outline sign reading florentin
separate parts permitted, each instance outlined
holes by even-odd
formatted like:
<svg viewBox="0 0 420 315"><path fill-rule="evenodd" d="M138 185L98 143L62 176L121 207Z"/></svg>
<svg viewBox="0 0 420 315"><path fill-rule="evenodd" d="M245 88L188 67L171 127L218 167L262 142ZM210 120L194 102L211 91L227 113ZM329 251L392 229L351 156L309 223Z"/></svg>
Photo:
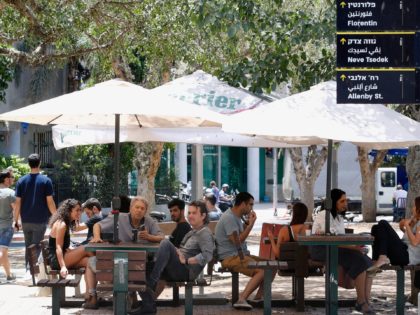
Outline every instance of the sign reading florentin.
<svg viewBox="0 0 420 315"><path fill-rule="evenodd" d="M337 10L337 29L342 31L383 30L412 30L420 28L420 4L418 0L336 0Z"/></svg>
<svg viewBox="0 0 420 315"><path fill-rule="evenodd" d="M420 42L420 34L413 32L398 32L389 33L385 32L365 33L345 33L337 32L337 67L413 67L420 66L420 55L415 53L415 41Z"/></svg>
<svg viewBox="0 0 420 315"><path fill-rule="evenodd" d="M420 92L416 87L416 83L419 83L420 75L419 70L411 69L392 69L392 71L387 70L355 69L337 69L337 103L361 103L382 104L386 103L405 104L412 104L420 102Z"/></svg>

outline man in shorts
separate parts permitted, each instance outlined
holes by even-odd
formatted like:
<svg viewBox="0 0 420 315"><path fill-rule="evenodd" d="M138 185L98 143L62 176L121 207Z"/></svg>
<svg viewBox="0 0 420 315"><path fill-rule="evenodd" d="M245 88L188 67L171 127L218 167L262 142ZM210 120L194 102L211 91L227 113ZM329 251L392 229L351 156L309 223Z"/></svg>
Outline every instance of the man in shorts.
<svg viewBox="0 0 420 315"><path fill-rule="evenodd" d="M12 189L9 188L13 181L11 173L8 171L4 171L0 173L0 265L3 265L6 275L7 281L12 281L16 279L16 277L11 271L9 259L8 254L8 249L13 237L14 232L13 223L13 211L15 200L16 200L15 193Z"/></svg>
<svg viewBox="0 0 420 315"><path fill-rule="evenodd" d="M256 215L253 210L254 200L253 196L246 192L241 192L236 197L234 206L223 214L216 226L215 233L217 252L218 259L221 261L222 267L232 270L251 277L244 290L240 295L233 307L237 309L252 309L251 305L247 303L247 299L254 290L259 288L254 298L255 301L260 300L263 294L263 285L264 271L261 269L252 269L248 268L248 263L252 261L257 261L262 259L251 255L247 248L246 240L256 221ZM238 234L244 256L243 260L240 259L233 235L236 230Z"/></svg>

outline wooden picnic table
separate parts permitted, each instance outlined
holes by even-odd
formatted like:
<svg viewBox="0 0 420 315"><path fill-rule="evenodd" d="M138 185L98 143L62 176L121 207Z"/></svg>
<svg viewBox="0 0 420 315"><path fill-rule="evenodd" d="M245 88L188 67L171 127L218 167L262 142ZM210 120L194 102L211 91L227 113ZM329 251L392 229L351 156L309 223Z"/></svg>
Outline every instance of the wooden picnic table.
<svg viewBox="0 0 420 315"><path fill-rule="evenodd" d="M336 315L338 310L338 273L337 269L338 265L338 247L348 245L368 245L372 244L374 239L371 235L359 234L345 234L341 235L316 235L304 236L300 235L296 236L296 241L302 245L319 245L326 246L327 252L325 283L326 305L326 315Z"/></svg>
<svg viewBox="0 0 420 315"><path fill-rule="evenodd" d="M155 253L159 247L159 243L153 244L147 244L136 242L121 242L116 244L112 243L107 243L90 243L85 246L85 250L93 252L102 251L115 251L114 256L114 275L121 275L129 271L123 269L127 269L127 263L128 261L127 256L129 252L144 251L148 253ZM116 315L126 313L126 301L125 297L128 291L121 294L121 288L128 288L128 277L119 277L119 282L115 281L113 283L113 292L115 297L114 314ZM121 263L121 259L125 261L125 265Z"/></svg>

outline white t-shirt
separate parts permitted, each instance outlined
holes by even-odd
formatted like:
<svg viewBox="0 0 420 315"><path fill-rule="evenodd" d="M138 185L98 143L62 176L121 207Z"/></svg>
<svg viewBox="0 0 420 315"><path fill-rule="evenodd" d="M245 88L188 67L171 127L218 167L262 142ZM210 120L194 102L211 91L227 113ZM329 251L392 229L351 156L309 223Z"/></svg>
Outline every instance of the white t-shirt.
<svg viewBox="0 0 420 315"><path fill-rule="evenodd" d="M407 198L407 191L404 190L404 189L400 189L393 192L393 197L394 199L398 204L395 205L399 208L405 208L405 202L403 205L403 201L397 199L402 198Z"/></svg>
<svg viewBox="0 0 420 315"><path fill-rule="evenodd" d="M333 234L345 234L345 230L344 221L343 217L341 215L337 215L335 219L334 219L332 215L330 213L330 232ZM319 212L315 218L314 221L312 228L312 234L321 233L325 233L325 217L326 211L324 210L320 212Z"/></svg>

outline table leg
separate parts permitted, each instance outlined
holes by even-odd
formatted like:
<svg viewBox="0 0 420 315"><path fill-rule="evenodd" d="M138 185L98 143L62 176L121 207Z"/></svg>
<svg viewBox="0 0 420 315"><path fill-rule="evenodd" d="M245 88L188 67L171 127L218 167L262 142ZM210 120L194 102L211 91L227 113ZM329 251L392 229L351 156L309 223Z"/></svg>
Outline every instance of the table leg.
<svg viewBox="0 0 420 315"><path fill-rule="evenodd" d="M325 290L326 294L326 315L336 315L338 311L338 274L337 270L338 262L338 247L334 245L330 245L326 247L327 254L326 267Z"/></svg>
<svg viewBox="0 0 420 315"><path fill-rule="evenodd" d="M399 315L404 315L405 311L404 310L405 303L404 286L404 270L405 269L401 268L400 269L396 271L397 275L397 291L396 310L396 314Z"/></svg>
<svg viewBox="0 0 420 315"><path fill-rule="evenodd" d="M264 272L264 315L270 315L272 314L271 309L271 304L272 298L271 293L272 271L272 269L265 269Z"/></svg>

